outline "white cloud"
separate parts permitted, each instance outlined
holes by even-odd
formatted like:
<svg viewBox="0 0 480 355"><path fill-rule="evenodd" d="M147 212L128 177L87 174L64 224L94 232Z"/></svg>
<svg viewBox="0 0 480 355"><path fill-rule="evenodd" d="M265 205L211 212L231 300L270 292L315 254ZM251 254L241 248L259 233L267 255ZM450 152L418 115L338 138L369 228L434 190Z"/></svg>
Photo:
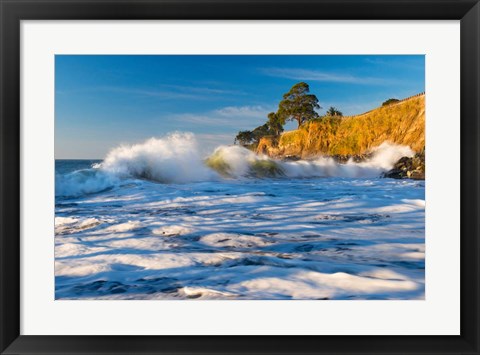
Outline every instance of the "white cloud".
<svg viewBox="0 0 480 355"><path fill-rule="evenodd" d="M371 64L378 66L383 66L390 67L407 69L412 70L419 70L424 71L424 63L422 60L423 55L419 55L412 57L408 56L404 57L400 57L392 58L388 56L380 58L376 57L372 58L368 57L364 59L365 62Z"/></svg>
<svg viewBox="0 0 480 355"><path fill-rule="evenodd" d="M265 68L261 71L267 75L277 77L298 80L311 81L332 82L358 84L380 84L380 85L393 83L390 81L385 79L372 77L363 77L346 74L332 73L316 70L310 70L294 68Z"/></svg>
<svg viewBox="0 0 480 355"><path fill-rule="evenodd" d="M223 118L216 117L212 115L212 116L205 114L196 114L186 113L184 114L177 114L173 116L176 122L177 121L191 123L195 124L212 125L220 125L229 122Z"/></svg>
<svg viewBox="0 0 480 355"><path fill-rule="evenodd" d="M266 108L262 106L230 106L215 110L214 113L221 116L225 116L232 117L230 116L251 117L265 117L270 111Z"/></svg>
<svg viewBox="0 0 480 355"><path fill-rule="evenodd" d="M59 90L55 92L62 95L71 93L69 94L88 92L108 92L141 96L153 97L164 100L180 99L199 100L207 100L216 99L220 96L245 95L243 92L234 90L199 86L188 86L164 84L159 84L155 87L136 87L106 86L88 87L72 90Z"/></svg>
<svg viewBox="0 0 480 355"><path fill-rule="evenodd" d="M194 124L209 125L224 129L234 129L235 131L247 129L252 129L264 123L267 119L267 114L275 109L262 106L228 106L205 113L199 114L194 114L188 113L175 115L175 120Z"/></svg>
<svg viewBox="0 0 480 355"><path fill-rule="evenodd" d="M200 86L187 86L167 84L161 84L162 87L170 88L178 91L202 94L225 95L245 95L245 93L241 91L225 88L216 88Z"/></svg>
<svg viewBox="0 0 480 355"><path fill-rule="evenodd" d="M116 89L111 89L111 91L119 92L123 93L136 95L153 97L161 99L169 99L167 100L176 99L204 99L209 97L196 94L193 93L177 92L162 90L157 90L135 89L130 89L118 88Z"/></svg>

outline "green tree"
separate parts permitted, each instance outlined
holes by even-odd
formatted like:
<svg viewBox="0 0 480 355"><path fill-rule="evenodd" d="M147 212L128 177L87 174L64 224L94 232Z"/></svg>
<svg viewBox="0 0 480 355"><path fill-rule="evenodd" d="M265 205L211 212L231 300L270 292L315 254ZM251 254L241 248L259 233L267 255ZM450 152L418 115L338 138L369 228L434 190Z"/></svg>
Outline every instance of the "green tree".
<svg viewBox="0 0 480 355"><path fill-rule="evenodd" d="M271 134L269 127L267 123L264 123L266 124L257 127L252 131L253 135L254 139L253 137L255 143L258 143L261 138L265 136L267 136Z"/></svg>
<svg viewBox="0 0 480 355"><path fill-rule="evenodd" d="M329 116L343 116L343 113L336 108L332 106L327 110L326 115Z"/></svg>
<svg viewBox="0 0 480 355"><path fill-rule="evenodd" d="M284 130L282 121L278 115L274 112L270 112L268 115L268 119L267 123L269 130L272 135L279 136Z"/></svg>
<svg viewBox="0 0 480 355"><path fill-rule="evenodd" d="M245 130L247 131L239 131L239 132L235 138L234 143L234 144L238 144L237 143L243 146L251 145L254 139L254 135L252 131Z"/></svg>
<svg viewBox="0 0 480 355"><path fill-rule="evenodd" d="M257 145L262 137L274 134L267 123L266 123L257 127L252 131L240 131L235 138L234 144L239 144L243 146L249 146L253 144Z"/></svg>
<svg viewBox="0 0 480 355"><path fill-rule="evenodd" d="M395 98L391 98L387 100L382 103L382 106L385 106L390 105L394 103L401 101Z"/></svg>
<svg viewBox="0 0 480 355"><path fill-rule="evenodd" d="M304 122L320 117L315 110L321 108L315 95L309 93L310 89L308 84L304 82L301 82L294 85L290 90L290 91L283 95L283 99L279 104L279 108L277 114L281 123L283 122L296 120L299 128Z"/></svg>

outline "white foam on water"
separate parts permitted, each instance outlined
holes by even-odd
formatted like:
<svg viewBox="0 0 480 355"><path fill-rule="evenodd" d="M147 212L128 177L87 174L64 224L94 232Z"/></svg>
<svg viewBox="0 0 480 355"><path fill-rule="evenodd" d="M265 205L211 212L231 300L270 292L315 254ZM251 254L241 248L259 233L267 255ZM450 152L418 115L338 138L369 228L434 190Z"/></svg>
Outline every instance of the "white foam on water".
<svg viewBox="0 0 480 355"><path fill-rule="evenodd" d="M108 227L103 231L113 233L118 232L126 232L134 230L139 228L143 225L138 221L126 221L128 222L117 224L115 224Z"/></svg>
<svg viewBox="0 0 480 355"><path fill-rule="evenodd" d="M101 224L103 222L95 218L71 218L67 217L65 218L59 217L55 217L55 234L69 233L73 233L89 229L94 228Z"/></svg>
<svg viewBox="0 0 480 355"><path fill-rule="evenodd" d="M77 222L78 220L77 218L67 217L55 217L55 226L59 226L58 227L62 226L66 224L71 224Z"/></svg>
<svg viewBox="0 0 480 355"><path fill-rule="evenodd" d="M425 292L425 185L423 181L384 179L377 177L402 156L414 154L407 148L385 144L376 149L371 159L366 162L339 164L329 157L307 161L276 161L264 156L258 156L240 147L221 147L216 151L217 167L228 168L227 175L212 170L196 152L194 136L177 134L135 145L113 149L101 164L81 174L85 179L69 177L75 184L59 188L74 191L94 191L93 186L101 188L94 193L58 195L55 223L55 267L57 299L405 299L424 299ZM98 186L92 183L94 177L101 177ZM103 189L107 177L113 185Z"/></svg>
<svg viewBox="0 0 480 355"><path fill-rule="evenodd" d="M55 258L59 258L71 256L77 256L90 254L102 252L109 250L107 247L90 247L84 244L76 243L63 243L55 247Z"/></svg>
<svg viewBox="0 0 480 355"><path fill-rule="evenodd" d="M227 247L232 248L252 248L264 246L269 245L273 243L273 241L263 237L243 235L228 233L212 233L214 234L209 234L201 238L200 242L206 245L219 248L223 248Z"/></svg>
<svg viewBox="0 0 480 355"><path fill-rule="evenodd" d="M304 161L282 162L281 165L288 177L346 177L350 178L369 177L378 177L383 172L390 170L397 161L404 156L411 157L415 154L409 147L396 145L385 142L372 150L373 156L364 162L357 163L350 159L347 163L343 164L337 162L333 159L328 157L322 157L312 160Z"/></svg>
<svg viewBox="0 0 480 355"><path fill-rule="evenodd" d="M372 293L381 294L387 294L392 291L415 291L418 287L417 283L411 281L399 280L389 280L367 277L353 275L341 272L330 274L306 271L296 272L288 272L280 277L269 277L257 278L239 283L239 284L232 287L240 292L254 295L258 298L270 299L287 294L296 299L323 299L344 298L352 295L359 296Z"/></svg>
<svg viewBox="0 0 480 355"><path fill-rule="evenodd" d="M157 228L152 229L152 233L156 235L167 236L175 236L185 234L192 232L192 229L184 226L174 225L166 225L168 226L164 226Z"/></svg>
<svg viewBox="0 0 480 355"><path fill-rule="evenodd" d="M424 235L424 181L369 178L355 179L347 178L281 179L225 180L174 185L145 182L141 185L125 186L90 197L69 199L75 207L57 205L56 232L56 297L63 299L353 299L423 299L425 286L424 269L425 252Z"/></svg>
<svg viewBox="0 0 480 355"><path fill-rule="evenodd" d="M127 249L137 249L143 251L147 250L154 251L169 249L170 245L166 243L163 239L156 237L144 237L140 238L123 238L119 239L113 238L111 240L103 242L102 245L112 250Z"/></svg>

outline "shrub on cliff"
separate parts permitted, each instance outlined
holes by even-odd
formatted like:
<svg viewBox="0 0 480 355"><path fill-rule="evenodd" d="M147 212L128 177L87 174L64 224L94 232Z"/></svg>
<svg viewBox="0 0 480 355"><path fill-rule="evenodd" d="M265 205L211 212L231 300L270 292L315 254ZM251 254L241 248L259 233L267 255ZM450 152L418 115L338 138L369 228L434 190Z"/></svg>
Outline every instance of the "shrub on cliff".
<svg viewBox="0 0 480 355"><path fill-rule="evenodd" d="M268 122L257 127L252 131L240 131L235 138L234 144L239 144L245 147L254 148L256 147L261 138L268 136L275 136L277 135L271 127ZM284 127L281 127L282 132ZM276 129L279 130L278 126Z"/></svg>
<svg viewBox="0 0 480 355"><path fill-rule="evenodd" d="M243 146L246 146L252 144L254 139L254 136L252 131L244 130L246 131L239 131L239 132L235 138L234 143L235 144L239 144Z"/></svg>
<svg viewBox="0 0 480 355"><path fill-rule="evenodd" d="M336 108L332 106L327 110L326 115L329 116L336 116L340 117L343 116L343 113Z"/></svg>
<svg viewBox="0 0 480 355"><path fill-rule="evenodd" d="M387 100L382 103L382 106L387 106L398 102L401 101L395 98L391 98Z"/></svg>

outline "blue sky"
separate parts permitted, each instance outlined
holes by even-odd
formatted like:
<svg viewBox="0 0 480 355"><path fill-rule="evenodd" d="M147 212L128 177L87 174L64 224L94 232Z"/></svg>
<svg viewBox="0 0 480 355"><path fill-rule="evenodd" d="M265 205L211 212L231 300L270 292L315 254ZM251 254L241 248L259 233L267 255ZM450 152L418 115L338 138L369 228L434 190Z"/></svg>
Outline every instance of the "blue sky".
<svg viewBox="0 0 480 355"><path fill-rule="evenodd" d="M221 144L231 144L238 130L252 129L264 123L269 112L276 111L278 103L291 86L301 81L307 82L323 108L318 113L323 114L328 107L334 106L347 115L362 113L378 106L388 98L403 98L425 91L425 65L424 56L389 55L335 56L310 55L232 56L117 55L56 55L55 60L55 158L60 159L103 158L110 149L122 144L137 143L152 137L160 137L174 131L194 132L204 154ZM291 123L285 129L292 129L296 126Z"/></svg>

